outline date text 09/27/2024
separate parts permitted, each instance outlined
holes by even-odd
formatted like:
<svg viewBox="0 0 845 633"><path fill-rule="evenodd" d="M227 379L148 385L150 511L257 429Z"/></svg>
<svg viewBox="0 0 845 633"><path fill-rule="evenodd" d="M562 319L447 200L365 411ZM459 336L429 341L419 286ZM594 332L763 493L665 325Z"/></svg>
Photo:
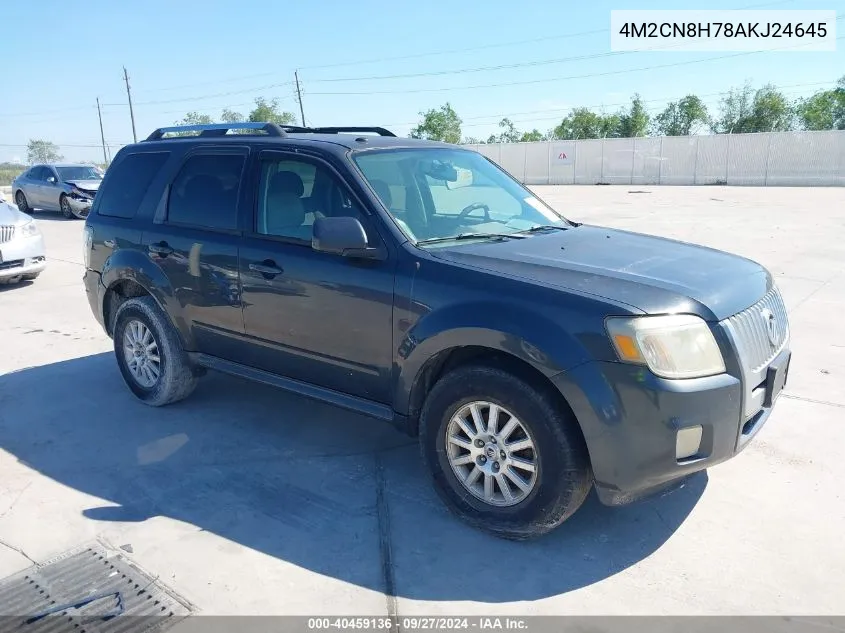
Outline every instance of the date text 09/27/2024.
<svg viewBox="0 0 845 633"><path fill-rule="evenodd" d="M405 630L442 631L459 630L498 630L529 631L529 625L526 619L515 617L410 617L379 616L375 617L312 617L307 620L307 631L335 630L380 631L394 630L398 628Z"/></svg>

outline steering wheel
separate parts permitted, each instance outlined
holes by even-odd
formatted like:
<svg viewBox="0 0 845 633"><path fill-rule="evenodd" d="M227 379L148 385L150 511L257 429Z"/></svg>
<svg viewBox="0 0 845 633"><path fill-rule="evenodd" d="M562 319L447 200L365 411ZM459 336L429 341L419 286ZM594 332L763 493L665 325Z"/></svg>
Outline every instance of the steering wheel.
<svg viewBox="0 0 845 633"><path fill-rule="evenodd" d="M471 213L476 210L480 209L484 209L484 219L490 222L490 211L489 206L483 203L478 202L469 205L463 209L458 216L458 221L463 220Z"/></svg>

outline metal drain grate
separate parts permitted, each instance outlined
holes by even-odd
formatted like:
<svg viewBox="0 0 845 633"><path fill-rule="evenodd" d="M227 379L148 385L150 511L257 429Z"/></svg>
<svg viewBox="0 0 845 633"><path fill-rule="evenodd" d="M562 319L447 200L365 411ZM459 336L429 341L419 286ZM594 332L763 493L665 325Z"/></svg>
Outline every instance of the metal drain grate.
<svg viewBox="0 0 845 633"><path fill-rule="evenodd" d="M52 631L79 633L123 632L136 633L166 630L191 613L190 608L165 587L122 556L98 544L76 549L0 581L0 633L38 633Z"/></svg>

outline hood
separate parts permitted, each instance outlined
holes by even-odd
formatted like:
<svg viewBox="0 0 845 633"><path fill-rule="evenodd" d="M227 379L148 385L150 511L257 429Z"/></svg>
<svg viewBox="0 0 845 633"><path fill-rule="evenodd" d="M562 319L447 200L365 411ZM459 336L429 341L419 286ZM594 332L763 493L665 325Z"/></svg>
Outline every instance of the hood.
<svg viewBox="0 0 845 633"><path fill-rule="evenodd" d="M65 182L83 190L93 191L97 191L102 181L100 180L67 180L63 182Z"/></svg>
<svg viewBox="0 0 845 633"><path fill-rule="evenodd" d="M16 206L4 202L0 202L0 225L15 225L24 223L32 219L31 217L19 211Z"/></svg>
<svg viewBox="0 0 845 633"><path fill-rule="evenodd" d="M761 265L742 257L702 246L625 231L586 225L581 225L564 231L536 234L523 239L460 244L429 250L434 257L481 269L535 281L545 285L589 293L628 304L648 313L693 312L709 320L721 320L748 307L761 298L771 286L771 276Z"/></svg>

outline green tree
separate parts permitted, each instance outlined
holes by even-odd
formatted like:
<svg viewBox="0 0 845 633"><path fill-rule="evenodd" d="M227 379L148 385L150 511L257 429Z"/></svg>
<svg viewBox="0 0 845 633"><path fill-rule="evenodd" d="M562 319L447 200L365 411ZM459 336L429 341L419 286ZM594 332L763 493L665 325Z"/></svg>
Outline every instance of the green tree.
<svg viewBox="0 0 845 633"><path fill-rule="evenodd" d="M745 133L793 130L795 119L795 109L786 97L773 84L768 84L755 91L747 82L741 89L731 89L726 97L722 99L720 117L714 124L713 131L719 133Z"/></svg>
<svg viewBox="0 0 845 633"><path fill-rule="evenodd" d="M242 113L226 108L222 111L220 118L221 122L228 123L234 123L245 122L244 116Z"/></svg>
<svg viewBox="0 0 845 633"><path fill-rule="evenodd" d="M248 119L251 122L264 122L275 123L279 125L290 125L296 123L296 117L293 113L281 110L278 99L267 100L263 97L255 98L255 107L250 113Z"/></svg>
<svg viewBox="0 0 845 633"><path fill-rule="evenodd" d="M712 122L712 131L716 133L736 133L749 131L751 113L754 96L754 91L749 81L740 88L731 88L725 97L721 100L719 118Z"/></svg>
<svg viewBox="0 0 845 633"><path fill-rule="evenodd" d="M429 109L428 111L418 113L423 117L421 122L411 131L410 136L416 138L441 141L456 144L460 142L462 121L448 101L438 109Z"/></svg>
<svg viewBox="0 0 845 633"><path fill-rule="evenodd" d="M632 98L631 104L628 110L622 112L618 115L619 121L617 129L617 136L629 138L646 136L648 130L650 118L639 94L635 94Z"/></svg>
<svg viewBox="0 0 845 633"><path fill-rule="evenodd" d="M475 137L469 136L471 137L465 137L463 141L461 142L464 144L483 144L486 142L485 141L476 137Z"/></svg>
<svg viewBox="0 0 845 633"><path fill-rule="evenodd" d="M30 139L27 146L27 160L29 164L56 162L64 158L59 152L59 147L52 142L40 139Z"/></svg>
<svg viewBox="0 0 845 633"><path fill-rule="evenodd" d="M175 125L185 126L192 125L201 125L214 123L213 118L209 115L194 111L190 111L183 118L175 123Z"/></svg>
<svg viewBox="0 0 845 633"><path fill-rule="evenodd" d="M803 128L809 130L845 130L845 76L839 79L835 89L818 92L812 96L799 102L796 107L796 114Z"/></svg>
<svg viewBox="0 0 845 633"><path fill-rule="evenodd" d="M573 140L582 139L599 138L603 136L607 126L603 116L596 113L586 108L574 108L567 117L563 119L559 125L554 128L553 133L555 138L563 140Z"/></svg>
<svg viewBox="0 0 845 633"><path fill-rule="evenodd" d="M499 126L502 130L498 138L499 142L508 143L518 142L520 138L520 134L512 121L508 118L504 118L500 121Z"/></svg>
<svg viewBox="0 0 845 633"><path fill-rule="evenodd" d="M655 117L654 130L656 134L666 136L687 136L696 132L699 127L710 123L710 116L704 103L697 95L688 95L678 101L670 102L662 112Z"/></svg>
<svg viewBox="0 0 845 633"><path fill-rule="evenodd" d="M535 128L529 132L523 132L519 140L521 142L525 142L540 141L547 140L545 135Z"/></svg>
<svg viewBox="0 0 845 633"><path fill-rule="evenodd" d="M793 129L795 121L795 109L792 103L773 84L767 84L757 91L753 100L750 127L752 132L787 131Z"/></svg>
<svg viewBox="0 0 845 633"><path fill-rule="evenodd" d="M614 138L619 137L620 133L621 118L619 114L612 114L610 115L600 115L599 128L600 132L598 137L602 138Z"/></svg>

